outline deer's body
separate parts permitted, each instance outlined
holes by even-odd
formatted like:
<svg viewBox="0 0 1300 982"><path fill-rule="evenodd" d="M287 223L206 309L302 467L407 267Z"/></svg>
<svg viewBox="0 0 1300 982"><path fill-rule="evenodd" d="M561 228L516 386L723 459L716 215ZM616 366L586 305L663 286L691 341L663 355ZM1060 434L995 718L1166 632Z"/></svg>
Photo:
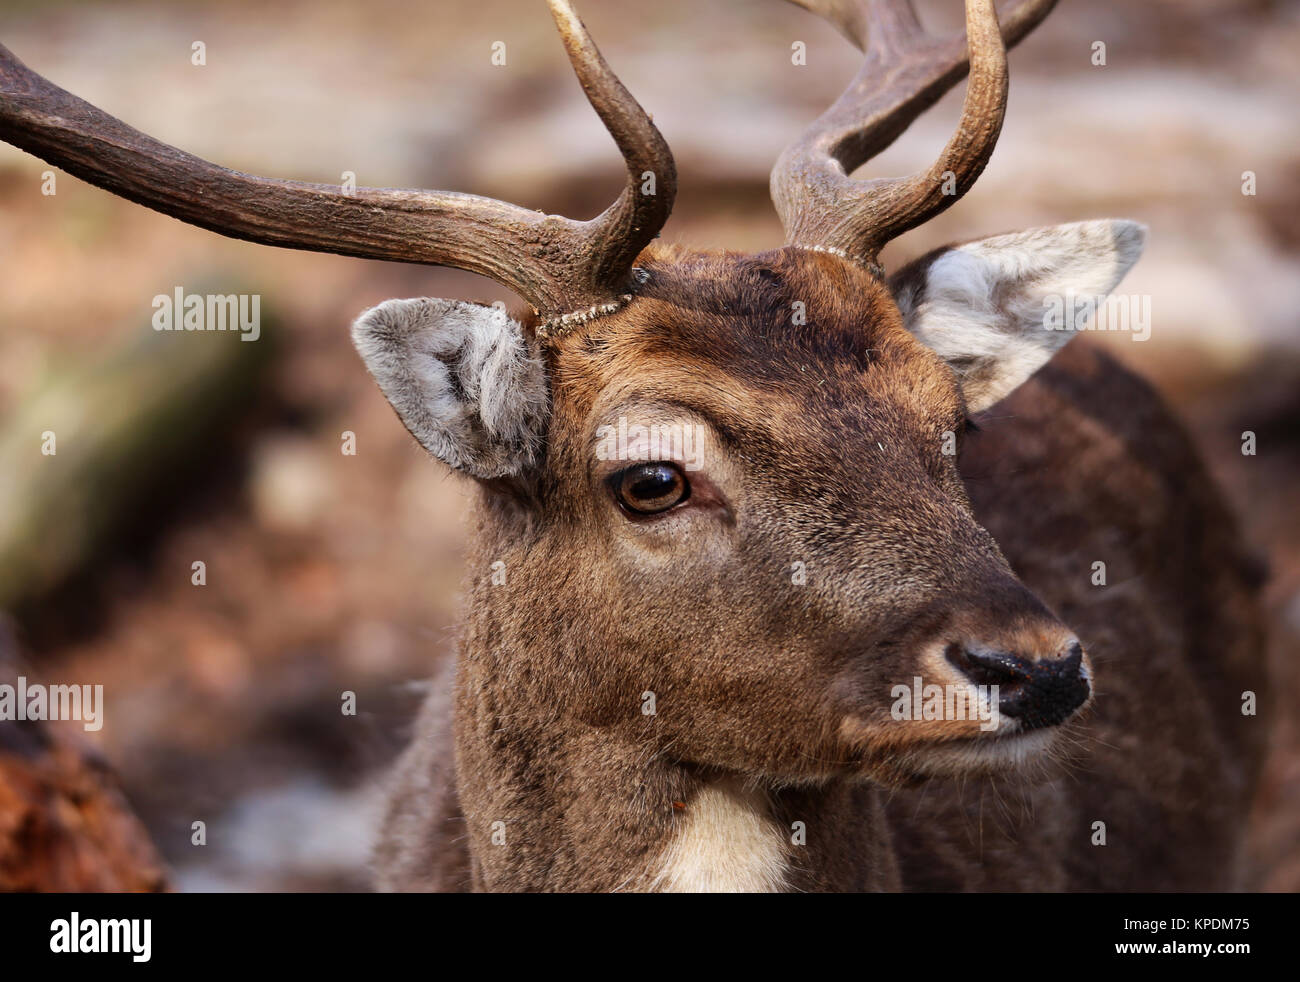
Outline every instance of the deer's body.
<svg viewBox="0 0 1300 982"><path fill-rule="evenodd" d="M422 447L480 486L455 678L439 678L399 777L378 853L381 886L402 889L578 890L1219 889L1234 886L1237 844L1264 728L1242 712L1243 694L1264 688L1250 573L1232 522L1181 431L1148 388L1093 348L1065 345L1094 309L1139 257L1145 230L1129 220L1081 222L991 237L932 252L887 278L878 260L884 244L957 201L986 165L1000 130L1007 94L1006 52L1052 9L1050 0L967 1L965 36L929 37L906 0L794 0L826 17L866 53L858 78L777 162L771 186L788 244L763 255L697 252L653 243L675 200L676 168L665 140L601 57L567 0L549 2L582 88L621 150L628 176L618 200L588 223L455 192L328 188L234 173L160 144L53 86L0 47L0 135L95 183L193 223L268 244L459 267L497 279L532 306L518 321L481 304L425 298L384 302L355 321L353 342L398 416ZM930 169L907 177L859 181L850 176L969 71L959 127Z"/></svg>
<svg viewBox="0 0 1300 982"><path fill-rule="evenodd" d="M689 686L692 707L712 696L721 710L743 703L744 667L722 637L717 662L690 679L621 680L619 639L641 652L649 635L670 660L687 637L708 649L718 627L706 614L714 600L665 597L651 611L621 594L606 556L586 550L561 555L547 548L541 530L517 524L491 494L480 501L467 582L469 614L460 642L452 700L450 670L439 680L398 776L379 854L379 883L388 889L764 889L1213 890L1236 886L1238 836L1259 758L1258 729L1242 721L1239 696L1261 672L1252 569L1235 528L1183 431L1149 387L1096 347L1076 340L1019 390L981 415L981 430L964 443L960 464L977 520L992 533L1021 581L1081 637L1096 668L1096 701L1048 758L1013 776L933 779L912 791L908 775L850 773L841 745L826 743L819 765L784 781L682 761L637 708L641 687L657 690L659 714L671 711L674 686ZM861 343L855 337L836 342L819 323L815 350L784 332L770 342L728 327L690 347L711 365L700 377L733 381L742 351L747 387L798 404L790 445L831 448L862 396L836 384L837 365ZM769 756L769 723L736 718L725 734L738 758ZM719 590L739 621L771 610L773 590L737 601L721 570ZM609 708L574 717L565 701L586 703L610 685ZM849 509L826 517L826 532L852 537L855 515ZM794 256L799 266L824 275L829 259ZM1094 585L1093 560L1107 563L1107 586ZM504 560L507 583L492 586L491 565ZM793 822L804 822L806 844L792 845ZM962 584L935 578L936 598ZM794 371L805 377L806 391L789 393ZM1096 822L1105 822L1105 845L1097 844ZM754 621L767 637L781 629ZM862 426L877 425L863 406Z"/></svg>

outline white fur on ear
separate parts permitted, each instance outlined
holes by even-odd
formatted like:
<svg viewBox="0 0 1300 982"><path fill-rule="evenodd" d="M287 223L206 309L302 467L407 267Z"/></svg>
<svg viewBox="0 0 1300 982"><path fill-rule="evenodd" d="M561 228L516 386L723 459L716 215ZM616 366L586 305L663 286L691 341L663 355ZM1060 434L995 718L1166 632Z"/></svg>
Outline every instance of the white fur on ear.
<svg viewBox="0 0 1300 982"><path fill-rule="evenodd" d="M537 351L524 337L520 324L508 317L502 308L452 300L424 298L388 301L362 313L352 327L354 345L402 422L423 447L450 466L483 480L517 475L535 462L541 450L549 413L545 372Z"/></svg>
<svg viewBox="0 0 1300 982"><path fill-rule="evenodd" d="M1062 302L1068 311L1076 297L1099 301L1111 292L1140 255L1146 227L1126 220L1097 220L1011 233L956 246L936 253L900 271L894 279L895 296L909 331L943 358L958 374L970 412L979 411L1002 399L1028 378L1075 335L1075 330L1054 328L1049 315Z"/></svg>

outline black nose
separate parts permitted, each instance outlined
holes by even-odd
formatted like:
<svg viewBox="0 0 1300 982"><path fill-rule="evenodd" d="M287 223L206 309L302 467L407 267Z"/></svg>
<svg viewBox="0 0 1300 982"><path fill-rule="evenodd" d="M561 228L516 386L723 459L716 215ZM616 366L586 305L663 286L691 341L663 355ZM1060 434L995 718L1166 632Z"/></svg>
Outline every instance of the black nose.
<svg viewBox="0 0 1300 982"><path fill-rule="evenodd" d="M966 649L957 645L950 645L947 652L949 659L978 685L999 685L999 712L1019 720L1025 730L1055 725L1065 720L1090 697L1090 683L1082 667L1082 648L1074 641L1063 657L1037 660L1026 659L1009 653L984 649Z"/></svg>

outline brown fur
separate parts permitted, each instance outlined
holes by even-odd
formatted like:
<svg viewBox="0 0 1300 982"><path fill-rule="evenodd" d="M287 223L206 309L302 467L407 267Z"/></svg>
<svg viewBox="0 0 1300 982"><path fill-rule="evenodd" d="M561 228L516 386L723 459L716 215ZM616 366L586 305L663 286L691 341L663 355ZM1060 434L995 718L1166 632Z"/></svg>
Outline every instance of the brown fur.
<svg viewBox="0 0 1300 982"><path fill-rule="evenodd" d="M654 247L640 258L651 275L628 308L569 333L549 354L552 412L544 462L529 475L480 495L454 690L455 796L444 781L452 749L443 691L435 693L400 772L379 856L380 884L395 889L630 890L651 888L658 857L687 820L700 789L724 781L758 790L778 831L802 821L808 833L785 877L788 889L1226 889L1235 885L1237 834L1258 760L1262 724L1239 713L1242 690L1263 688L1251 575L1232 522L1177 424L1145 384L1080 340L984 417L981 431L963 439L960 470L938 450L944 431L962 431L965 413L955 375L906 331L888 289L861 268L830 255L787 249L751 257ZM947 752L976 736L972 722L899 723L888 716L890 684L948 669L920 654L939 640L976 637L1037 659L1055 658L1072 631L1082 640L1096 671L1095 702L1063 727L1048 758L1025 770L978 764L956 780ZM699 482L699 505L653 522L628 521L593 473L593 429L623 414L655 414L668 405L673 417L707 422L714 442ZM1091 586L1092 561L1106 561L1110 586ZM808 324L791 324L793 301L806 303ZM1094 821L1106 822L1107 845L1091 845ZM791 583L794 562L807 563L807 585ZM642 693L654 692L657 714L642 715ZM505 562L506 585L490 582L495 561Z"/></svg>

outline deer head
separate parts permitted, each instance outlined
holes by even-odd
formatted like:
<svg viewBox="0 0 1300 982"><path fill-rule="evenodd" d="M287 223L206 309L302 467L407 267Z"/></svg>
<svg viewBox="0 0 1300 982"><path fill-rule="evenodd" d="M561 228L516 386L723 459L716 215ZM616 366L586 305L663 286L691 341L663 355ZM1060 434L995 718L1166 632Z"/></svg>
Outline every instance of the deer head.
<svg viewBox="0 0 1300 982"><path fill-rule="evenodd" d="M1001 126L1007 86L1004 44L991 0L966 3L971 79L959 129L930 170L903 179L858 181L846 176L889 143L968 67L964 39L932 40L905 3L803 4L828 16L868 54L863 70L842 98L781 156L771 190L787 232L786 247L754 256L651 245L623 261L607 293L511 320L499 310L445 301L391 301L363 314L353 328L357 347L409 431L434 455L481 482L490 501L476 556L483 574L494 561L534 589L475 590L482 630L501 639L485 675L515 679L521 703L547 705L603 728L638 730L637 694L654 695L658 741L678 758L729 771L800 781L849 772L885 781L1003 766L1026 758L1091 696L1090 666L1078 640L1020 583L971 511L955 463L971 419L1023 382L1072 336L1044 326L1046 296L1108 293L1138 256L1143 231L1131 222L1098 221L1004 235L934 252L887 278L877 259L882 245L956 201L984 168ZM552 4L586 90L587 39L564 6ZM1019 3L1006 19L1007 39L1018 40L1052 4ZM896 711L933 685L952 695L941 714ZM673 169L655 137L660 192L671 197Z"/></svg>
<svg viewBox="0 0 1300 982"><path fill-rule="evenodd" d="M865 65L844 94L780 159L770 182L788 243L761 255L696 251L654 243L674 201L676 170L664 138L610 70L566 0L549 0L575 72L628 164L622 195L599 217L584 223L474 196L445 192L338 188L259 178L226 170L154 141L50 84L0 48L0 136L100 186L193 224L256 242L357 256L451 266L493 277L529 302L523 313L449 299L392 300L362 314L352 329L357 349L401 420L424 449L481 485L463 699L515 700L698 766L798 783L844 774L889 781L1007 766L1037 750L1091 697L1091 669L1078 639L1021 583L971 511L955 461L972 419L1021 384L1073 335L1044 326L1045 297L1108 294L1139 255L1144 231L1129 221L1094 221L1003 235L938 250L887 276L877 258L884 244L956 202L984 169L1000 131L1007 93L1006 51L1044 18L1054 0L1021 0L999 22L992 0L966 0L966 37L935 38L923 32L909 3L893 0L796 0L830 20L865 53ZM958 130L928 171L900 179L857 180L849 176L970 71ZM916 682L944 687L944 712L899 718L898 703ZM491 584L493 567L506 570L506 588Z"/></svg>

